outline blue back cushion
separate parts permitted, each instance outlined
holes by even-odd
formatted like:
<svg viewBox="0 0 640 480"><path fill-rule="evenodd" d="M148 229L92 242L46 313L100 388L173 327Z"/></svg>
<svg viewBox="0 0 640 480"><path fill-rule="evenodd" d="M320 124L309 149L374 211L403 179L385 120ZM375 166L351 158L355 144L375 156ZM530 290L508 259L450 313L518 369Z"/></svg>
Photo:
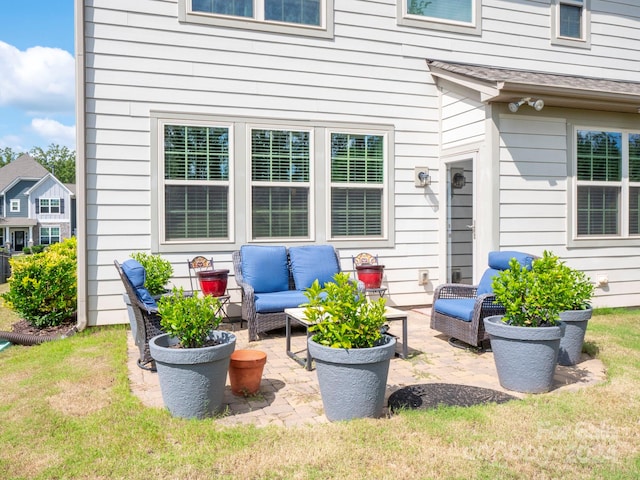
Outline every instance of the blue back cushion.
<svg viewBox="0 0 640 480"><path fill-rule="evenodd" d="M488 262L489 268L484 273L479 283L477 291L477 295L480 295L493 292L492 285L491 287L493 277L501 271L509 268L509 263L512 258L516 258L520 264L530 270L533 261L535 257L529 254L515 251L494 251L489 253Z"/></svg>
<svg viewBox="0 0 640 480"><path fill-rule="evenodd" d="M290 247L289 252L292 272L295 284L297 290L304 290L310 287L317 278L321 286L328 282L332 281L335 274L340 272L340 266L334 248L330 245L312 245L308 246Z"/></svg>
<svg viewBox="0 0 640 480"><path fill-rule="evenodd" d="M241 262L242 274L244 281L253 287L255 293L264 293L281 291L285 291L289 289L289 275L286 246L265 246L245 245L241 247Z"/></svg>
<svg viewBox="0 0 640 480"><path fill-rule="evenodd" d="M127 260L121 265L123 272L132 285L139 300L148 308L157 308L157 304L154 298L150 294L148 290L143 286L146 279L146 272L143 266L135 259Z"/></svg>

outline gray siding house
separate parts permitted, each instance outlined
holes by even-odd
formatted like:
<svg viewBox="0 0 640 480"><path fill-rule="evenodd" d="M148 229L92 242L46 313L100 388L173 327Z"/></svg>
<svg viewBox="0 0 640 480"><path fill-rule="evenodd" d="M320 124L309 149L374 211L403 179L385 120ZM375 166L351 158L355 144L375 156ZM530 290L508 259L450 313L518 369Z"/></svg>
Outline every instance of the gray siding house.
<svg viewBox="0 0 640 480"><path fill-rule="evenodd" d="M640 306L640 3L632 0L323 0L238 0L231 2L208 0L76 0L78 141L79 323L89 325L127 322L120 283L112 262L139 250L162 254L175 265L175 285L188 285L186 260L198 254L213 257L217 267L233 269L230 253L244 244L285 244L331 243L340 250L343 270L351 269L351 257L363 251L378 255L384 268L389 304L402 307L431 304L434 287L447 281L478 282L491 250L553 251L571 266L586 271L596 285L595 306ZM232 313L238 315L239 294L230 278Z"/></svg>
<svg viewBox="0 0 640 480"><path fill-rule="evenodd" d="M75 185L64 185L28 154L24 154L14 161L0 168L0 245L11 250L20 252L26 247L36 245L47 245L58 242L73 235L76 227L73 213L75 208Z"/></svg>

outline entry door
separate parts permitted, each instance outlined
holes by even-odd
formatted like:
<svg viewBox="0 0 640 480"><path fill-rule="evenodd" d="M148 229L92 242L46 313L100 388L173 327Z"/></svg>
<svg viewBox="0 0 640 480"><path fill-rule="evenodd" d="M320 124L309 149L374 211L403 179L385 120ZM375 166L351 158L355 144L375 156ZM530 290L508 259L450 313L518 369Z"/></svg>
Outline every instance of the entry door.
<svg viewBox="0 0 640 480"><path fill-rule="evenodd" d="M25 232L23 231L15 231L14 234L14 250L17 251L22 251L25 245Z"/></svg>
<svg viewBox="0 0 640 480"><path fill-rule="evenodd" d="M466 159L447 164L447 223L448 227L447 266L447 273L448 281L454 283L473 284L473 257L475 236L473 186L473 159Z"/></svg>

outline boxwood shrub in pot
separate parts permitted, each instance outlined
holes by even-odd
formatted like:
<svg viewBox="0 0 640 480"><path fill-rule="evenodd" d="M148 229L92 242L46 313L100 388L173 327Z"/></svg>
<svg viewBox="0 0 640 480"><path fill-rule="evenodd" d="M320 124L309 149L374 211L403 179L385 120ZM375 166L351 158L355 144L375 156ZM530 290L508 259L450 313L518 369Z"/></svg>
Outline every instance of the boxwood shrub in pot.
<svg viewBox="0 0 640 480"><path fill-rule="evenodd" d="M587 326L593 311L590 303L593 295L594 285L584 272L571 268L560 261L556 283L559 287L562 300L560 318L565 325L565 332L560 342L558 364L566 366L574 365L580 361Z"/></svg>
<svg viewBox="0 0 640 480"><path fill-rule="evenodd" d="M129 256L136 260L145 268L146 276L144 286L152 296L158 296L167 292L167 285L173 273L173 268L171 263L158 254L152 254L144 252L134 252Z"/></svg>
<svg viewBox="0 0 640 480"><path fill-rule="evenodd" d="M163 401L173 416L187 418L205 418L221 412L230 357L235 348L236 336L229 332L217 330L222 318L218 314L220 301L215 297L195 293L186 297L182 288L178 289L174 288L170 294L161 297L158 302L158 311L161 316L161 328L166 332L151 339L149 343L150 353L156 362Z"/></svg>
<svg viewBox="0 0 640 480"><path fill-rule="evenodd" d="M489 334L493 353L500 383L504 388L525 393L540 393L548 391L552 388L560 341L564 332L564 326L560 321L559 313L563 308L565 296L565 285L560 281L564 272L562 265L557 256L545 250L543 257L534 260L530 269L523 267L514 258L510 261L509 268L498 273L493 279L492 285L496 301L504 306L506 315L489 317L484 320L486 330Z"/></svg>
<svg viewBox="0 0 640 480"><path fill-rule="evenodd" d="M305 292L308 302L305 307L305 316L313 324L308 328L313 335L308 340L308 353L315 361L321 395L326 416L331 421L368 417L376 418L382 416L390 360L394 355L396 341L394 337L382 333L385 322L385 298L374 301L368 301L364 292L358 290L357 284L350 279L348 273L342 272L335 275L333 282L327 282L322 288L317 280Z"/></svg>

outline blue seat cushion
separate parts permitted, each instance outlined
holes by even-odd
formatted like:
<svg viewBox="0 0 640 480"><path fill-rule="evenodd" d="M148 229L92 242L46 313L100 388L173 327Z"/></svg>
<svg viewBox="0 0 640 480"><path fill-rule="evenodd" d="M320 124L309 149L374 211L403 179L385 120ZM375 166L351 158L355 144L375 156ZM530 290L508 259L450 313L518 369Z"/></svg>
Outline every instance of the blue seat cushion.
<svg viewBox="0 0 640 480"><path fill-rule="evenodd" d="M480 295L488 293L493 293L492 284L493 277L503 270L509 269L509 263L512 258L516 258L520 265L530 270L535 256L526 253L515 251L493 251L489 252L488 261L489 268L484 273L478 285L477 291L477 295Z"/></svg>
<svg viewBox="0 0 640 480"><path fill-rule="evenodd" d="M475 298L462 298L458 299L439 299L433 304L436 312L468 322L472 319L475 302Z"/></svg>
<svg viewBox="0 0 640 480"><path fill-rule="evenodd" d="M498 270L504 270L509 269L509 263L512 258L516 258L521 266L531 269L532 263L535 258L533 255L526 253L515 251L491 251L488 256L488 267Z"/></svg>
<svg viewBox="0 0 640 480"><path fill-rule="evenodd" d="M303 304L308 302L308 300L304 295L304 293L298 290L288 290L277 292L255 294L255 305L257 313L269 313L282 312L286 308L296 308Z"/></svg>
<svg viewBox="0 0 640 480"><path fill-rule="evenodd" d="M135 259L127 259L121 266L124 274L134 288L137 298L149 309L157 309L157 304L155 300L144 286L144 283L146 279L146 271L142 265Z"/></svg>
<svg viewBox="0 0 640 480"><path fill-rule="evenodd" d="M245 245L241 247L241 264L242 274L244 281L253 287L255 293L265 293L285 291L289 289L289 273L286 247L282 246L267 246Z"/></svg>
<svg viewBox="0 0 640 480"><path fill-rule="evenodd" d="M294 281L297 290L304 290L310 287L317 278L322 288L326 282L333 281L335 274L340 272L340 267L336 256L335 249L330 245L308 245L310 246L289 247L289 254Z"/></svg>

